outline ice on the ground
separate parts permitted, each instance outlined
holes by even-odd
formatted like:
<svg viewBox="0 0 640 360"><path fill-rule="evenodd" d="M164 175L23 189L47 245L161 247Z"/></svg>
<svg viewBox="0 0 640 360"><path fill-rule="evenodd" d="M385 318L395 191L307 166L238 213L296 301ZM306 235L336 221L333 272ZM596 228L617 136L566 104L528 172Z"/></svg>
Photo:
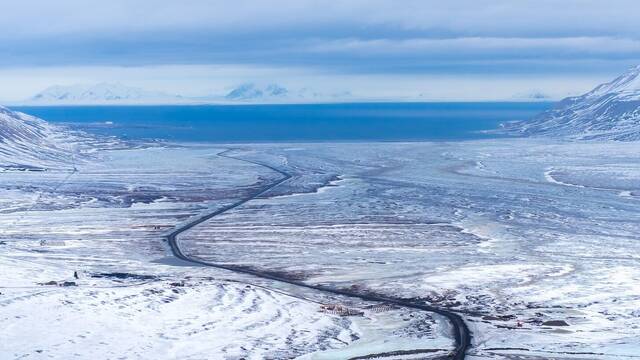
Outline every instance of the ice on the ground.
<svg viewBox="0 0 640 360"><path fill-rule="evenodd" d="M75 355L84 358L185 358L237 359L288 358L341 349L352 343L362 348L374 345L384 348L388 337L397 340L397 347L411 348L432 344L444 353L452 346L442 318L425 313L416 316L403 309L391 309L380 314L365 309L370 304L337 297L191 264L173 258L163 240L171 228L200 214L231 203L275 180L279 175L261 166L218 156L226 148L219 146L195 146L191 147L160 147L106 150L97 155L100 161L88 161L77 165L77 173L63 169L40 172L6 172L0 180L1 202L0 269L0 317L5 325L0 332L0 357L67 358ZM356 319L320 311L320 304L337 302L364 309L365 315Z"/></svg>
<svg viewBox="0 0 640 360"><path fill-rule="evenodd" d="M310 283L414 299L460 311L474 330L474 358L525 355L564 357L609 358L632 357L638 347L640 288L636 284L640 204L634 195L639 189L634 177L639 160L638 143L573 143L538 140L494 140L459 143L364 144L315 144L299 145L295 152L279 146L255 146L253 151L238 152L238 157L269 162L287 153L289 167L296 173L323 172L343 179L322 191L293 196L266 197L219 216L180 236L185 251L211 261L260 269L270 269ZM297 193L298 179L281 185L276 193Z"/></svg>
<svg viewBox="0 0 640 360"><path fill-rule="evenodd" d="M470 358L564 358L615 359L633 358L640 347L640 264L640 211L638 173L639 143L575 143L544 140L503 140L444 143L235 144L230 152L225 145L161 146L99 150L73 172L64 167L40 171L5 171L0 178L0 279L1 357L66 358L78 353L80 357L133 358L346 358L421 349L426 352L405 357L441 356L453 347L449 324L442 316L396 308L376 313L374 304L244 275L184 263L173 258L162 239L173 227L199 215L238 201L280 178L281 174L247 160L261 162L291 172L292 178L259 197L196 226L178 237L184 253L212 262L266 271L311 284L408 299L458 311L474 332ZM324 312L319 305L336 302L364 311L357 319ZM77 286L58 286L66 281Z"/></svg>

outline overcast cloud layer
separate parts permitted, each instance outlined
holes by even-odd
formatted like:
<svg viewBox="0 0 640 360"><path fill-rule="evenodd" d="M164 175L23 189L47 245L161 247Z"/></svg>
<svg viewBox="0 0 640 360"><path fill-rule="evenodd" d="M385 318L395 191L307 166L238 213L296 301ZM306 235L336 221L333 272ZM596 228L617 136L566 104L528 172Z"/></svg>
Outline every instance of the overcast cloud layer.
<svg viewBox="0 0 640 360"><path fill-rule="evenodd" d="M217 1L113 0L105 1L69 0L47 1L24 0L4 3L0 15L0 79L5 84L0 91L0 99L16 99L34 92L48 80L59 83L119 81L176 92L220 91L241 82L262 81L330 90L347 90L364 97L409 98L420 96L431 99L502 99L529 91L544 92L556 97L582 91L640 62L640 27L637 22L640 5L637 1L383 1L379 0L319 1L298 0L284 1ZM494 80L499 86L482 90L481 83Z"/></svg>

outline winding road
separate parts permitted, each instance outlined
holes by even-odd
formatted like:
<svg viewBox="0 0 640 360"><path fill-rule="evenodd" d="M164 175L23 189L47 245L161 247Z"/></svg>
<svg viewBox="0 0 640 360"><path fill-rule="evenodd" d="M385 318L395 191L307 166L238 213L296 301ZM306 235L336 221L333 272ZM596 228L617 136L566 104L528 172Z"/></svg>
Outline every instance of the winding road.
<svg viewBox="0 0 640 360"><path fill-rule="evenodd" d="M384 296L365 294L347 290L333 288L326 286L309 284L266 272L238 267L231 265L218 264L190 257L182 252L178 243L178 235L218 215L240 206L254 199L259 197L291 178L292 175L283 170L267 164L231 156L226 154L232 149L229 149L217 154L218 156L262 166L280 174L281 178L255 191L244 198L191 221L176 228L165 237L174 256L182 260L192 263L222 269L254 276L340 296L375 302L383 302L406 308L435 313L446 317L452 325L455 347L449 357L456 360L464 360L467 351L471 345L471 334L462 317L458 314L447 309L413 302L406 300Z"/></svg>

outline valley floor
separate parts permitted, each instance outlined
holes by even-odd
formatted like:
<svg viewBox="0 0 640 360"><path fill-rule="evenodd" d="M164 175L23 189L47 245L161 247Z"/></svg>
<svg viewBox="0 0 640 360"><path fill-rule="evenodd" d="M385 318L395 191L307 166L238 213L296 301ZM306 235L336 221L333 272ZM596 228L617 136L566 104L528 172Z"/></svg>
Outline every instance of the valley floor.
<svg viewBox="0 0 640 360"><path fill-rule="evenodd" d="M184 232L178 239L185 254L210 262L270 272L305 283L405 299L451 309L462 315L474 334L468 359L542 359L547 358L634 359L640 350L640 147L638 143L588 142L553 142L538 140L487 140L466 142L410 143L203 145L155 147L102 151L95 160L76 164L77 171L63 167L42 172L6 170L0 173L0 314L0 358L74 358L259 359L266 358L345 359L388 353L389 358L443 357L453 346L450 324L443 316L346 298L222 270L193 265L173 258L163 239L172 228L202 214L228 205L278 179L281 174L247 160L286 170L293 177L259 197ZM336 303L364 315L343 317L321 306Z"/></svg>

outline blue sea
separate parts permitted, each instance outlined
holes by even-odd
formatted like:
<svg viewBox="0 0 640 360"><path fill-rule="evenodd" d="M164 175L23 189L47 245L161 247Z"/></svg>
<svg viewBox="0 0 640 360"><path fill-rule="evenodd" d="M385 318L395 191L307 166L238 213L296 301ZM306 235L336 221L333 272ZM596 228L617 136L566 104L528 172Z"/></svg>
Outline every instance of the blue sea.
<svg viewBox="0 0 640 360"><path fill-rule="evenodd" d="M207 142L372 141L466 140L497 137L480 131L497 128L502 121L525 120L550 107L551 103L486 102L482 103L363 103L341 104L267 105L208 105L186 106L60 106L14 107L14 109L40 117L50 122L63 124L94 133L118 136L127 139L162 139L174 141Z"/></svg>

